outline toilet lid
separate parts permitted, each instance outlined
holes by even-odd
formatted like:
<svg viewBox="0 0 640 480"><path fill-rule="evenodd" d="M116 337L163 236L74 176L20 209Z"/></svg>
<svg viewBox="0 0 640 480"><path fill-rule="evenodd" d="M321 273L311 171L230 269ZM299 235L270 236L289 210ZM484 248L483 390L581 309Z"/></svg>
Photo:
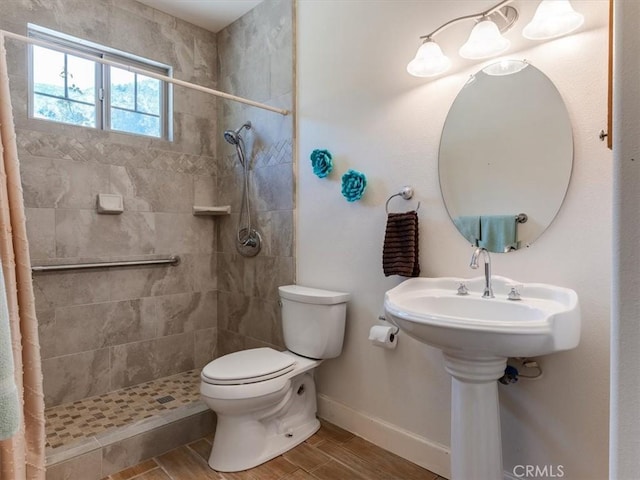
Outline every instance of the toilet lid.
<svg viewBox="0 0 640 480"><path fill-rule="evenodd" d="M202 378L205 382L213 384L228 384L233 385L257 382L277 377L289 372L294 369L295 358L277 351L270 348L257 348L228 354L214 360L205 366L202 372Z"/></svg>

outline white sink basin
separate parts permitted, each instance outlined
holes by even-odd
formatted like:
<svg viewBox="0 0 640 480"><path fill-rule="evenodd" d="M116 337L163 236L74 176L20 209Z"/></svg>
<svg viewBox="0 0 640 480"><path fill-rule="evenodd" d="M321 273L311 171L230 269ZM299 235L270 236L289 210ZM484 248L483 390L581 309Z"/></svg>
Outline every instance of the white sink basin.
<svg viewBox="0 0 640 480"><path fill-rule="evenodd" d="M482 298L485 279L480 277L469 280L458 278L415 278L407 280L386 293L384 304L387 318L393 320L405 333L426 344L439 348L443 351L445 369L452 377L451 480L501 480L505 477L502 466L502 451L497 380L503 375L508 357L534 357L576 347L580 336L580 312L577 294L573 290L544 284L524 284L519 287L521 300L507 300L511 285L519 283L504 277L493 276L492 281L495 298ZM469 290L468 295L458 295L458 287L463 281Z"/></svg>
<svg viewBox="0 0 640 480"><path fill-rule="evenodd" d="M422 342L439 348L446 352L505 357L532 357L575 348L578 344L580 336L580 312L577 294L572 290L545 284L520 284L521 301L508 300L509 285L520 283L503 277L493 275L492 280L495 298L482 298L484 276L472 279L450 278L412 278L385 293L384 307L387 315L391 317L405 333ZM457 295L459 283L464 281L469 291L468 295Z"/></svg>

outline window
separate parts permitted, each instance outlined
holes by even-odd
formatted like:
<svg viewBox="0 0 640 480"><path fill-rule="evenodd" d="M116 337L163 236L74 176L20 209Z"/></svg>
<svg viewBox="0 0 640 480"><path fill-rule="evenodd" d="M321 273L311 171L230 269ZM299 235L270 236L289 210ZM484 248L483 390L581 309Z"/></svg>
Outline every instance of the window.
<svg viewBox="0 0 640 480"><path fill-rule="evenodd" d="M90 57L104 59L167 76L172 75L171 67L62 34L29 24L29 35L56 45L49 48L35 45L30 46L29 79L29 90L30 94L29 111L31 117L87 127L124 132L161 138L171 139L170 85L160 80L124 69L92 61ZM71 52L76 52L83 56L76 56Z"/></svg>

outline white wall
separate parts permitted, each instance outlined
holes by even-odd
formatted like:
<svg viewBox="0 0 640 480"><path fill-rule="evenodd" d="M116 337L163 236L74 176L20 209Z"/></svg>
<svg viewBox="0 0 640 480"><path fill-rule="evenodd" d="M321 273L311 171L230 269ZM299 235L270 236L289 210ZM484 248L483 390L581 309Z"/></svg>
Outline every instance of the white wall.
<svg viewBox="0 0 640 480"><path fill-rule="evenodd" d="M405 69L430 18L452 18L447 12L453 2L357 1L342 2L299 0L298 25L299 150L297 196L297 283L352 292L344 350L340 358L326 362L318 371L320 414L445 476L448 472L446 451L450 440L450 381L442 366L441 353L401 334L397 351L388 351L370 346L367 332L381 312L384 292L401 281L398 277L384 278L380 264L385 223L384 202L406 184L414 186L420 204L422 276L473 276L468 266L471 251L446 214L438 184L437 161L440 133L449 107L468 76L480 66L430 82L408 76ZM608 394L611 219L611 154L596 136L606 123L606 28L599 28L534 47L513 57L525 58L551 78L565 100L574 127L575 161L567 198L556 220L531 248L504 255L493 254L494 272L524 282L547 282L575 289L580 296L583 314L583 335L578 349L542 358L544 379L500 388L505 469L509 473L517 464L563 465L566 479L606 479L608 467ZM349 167L365 172L370 182L362 201L350 204L340 195L340 177ZM314 148L328 148L334 155L335 171L328 179L319 179L312 174L308 155ZM392 206L397 212L416 203L393 199ZM607 2L603 0L596 10L606 25Z"/></svg>

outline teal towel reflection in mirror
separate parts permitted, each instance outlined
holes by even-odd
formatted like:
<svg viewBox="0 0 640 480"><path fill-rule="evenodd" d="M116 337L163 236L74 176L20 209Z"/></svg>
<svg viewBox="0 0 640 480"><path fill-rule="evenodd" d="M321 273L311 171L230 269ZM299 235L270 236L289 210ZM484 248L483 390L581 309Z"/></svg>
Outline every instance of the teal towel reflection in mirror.
<svg viewBox="0 0 640 480"><path fill-rule="evenodd" d="M480 216L459 216L454 219L454 223L461 234L473 245L478 246L478 243L481 239L481 233Z"/></svg>
<svg viewBox="0 0 640 480"><path fill-rule="evenodd" d="M481 238L478 246L486 249L491 252L507 252L518 248L516 215L501 215L481 216L480 220Z"/></svg>
<svg viewBox="0 0 640 480"><path fill-rule="evenodd" d="M489 252L498 252L502 253L518 249L520 245L517 236L517 226L516 215L485 215L481 216L460 216L455 218L454 222L457 228L460 232L472 245L486 248Z"/></svg>

